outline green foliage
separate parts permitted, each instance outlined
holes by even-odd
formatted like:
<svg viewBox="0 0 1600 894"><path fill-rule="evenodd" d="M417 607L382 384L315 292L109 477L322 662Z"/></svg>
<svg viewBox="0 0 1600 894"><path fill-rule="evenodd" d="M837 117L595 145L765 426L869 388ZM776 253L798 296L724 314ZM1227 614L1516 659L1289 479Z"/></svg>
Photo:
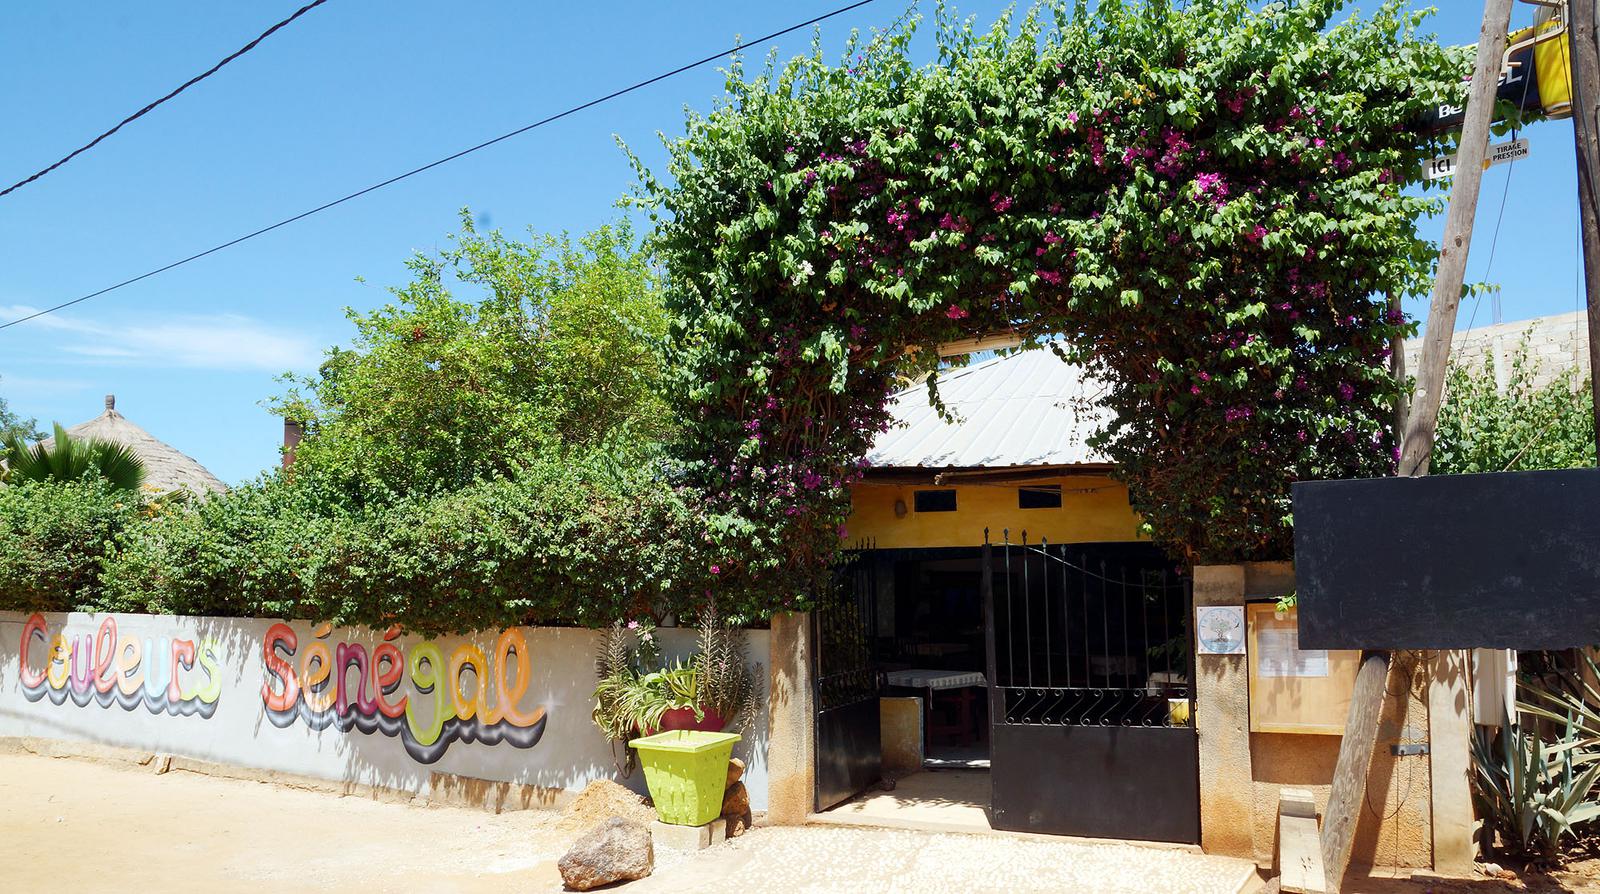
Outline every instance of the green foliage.
<svg viewBox="0 0 1600 894"><path fill-rule="evenodd" d="M1510 357L1506 381L1501 383L1491 360L1486 355L1479 365L1455 364L1449 369L1430 468L1436 474L1449 474L1588 467L1595 465L1595 445L1590 383L1578 379L1576 368L1566 367L1543 384L1538 382L1541 371L1539 360L1530 354L1528 334Z"/></svg>
<svg viewBox="0 0 1600 894"><path fill-rule="evenodd" d="M526 244L476 232L467 218L453 248L411 260L415 281L396 291L397 302L370 314L351 314L357 330L352 350L332 350L321 372L275 402L279 413L311 424L291 470L193 501L148 503L145 515L114 531L115 548L69 558L85 577L75 604L97 610L304 618L438 635L535 623L605 624L618 617L671 613L692 617L704 604L715 574L703 501L660 456L659 441L675 430L658 391L661 374L655 343L666 325L650 266L626 228L603 228L578 240L536 237ZM0 590L0 608L28 607L31 590ZM481 293L471 301L453 297L452 287ZM68 537L57 548L74 553Z"/></svg>
<svg viewBox="0 0 1600 894"><path fill-rule="evenodd" d="M760 704L760 687L746 660L745 638L742 632L721 622L714 608L707 607L701 614L693 667L697 680L698 704L728 719L728 730L754 725Z"/></svg>
<svg viewBox="0 0 1600 894"><path fill-rule="evenodd" d="M122 532L142 522L139 497L115 487L104 479L90 476L66 480L25 480L0 488L0 604L0 608L21 611L57 611L96 610L102 603L101 570Z"/></svg>
<svg viewBox="0 0 1600 894"><path fill-rule="evenodd" d="M1478 726L1473 738L1475 810L1484 821L1482 833L1488 854L1500 849L1512 855L1554 857L1563 837L1571 834L1573 826L1600 817L1600 804L1591 799L1600 770L1600 755L1593 750L1594 742L1565 737L1550 745L1543 742L1536 729L1513 726L1497 730Z"/></svg>
<svg viewBox="0 0 1600 894"><path fill-rule="evenodd" d="M738 629L725 625L713 610L707 609L700 614L696 653L687 660L661 664L653 626L616 622L602 634L596 661L597 683L592 717L597 727L610 739L623 742L658 729L667 710L691 709L699 722L709 711L723 718L731 731L753 723L759 704L759 685L745 661L744 635Z"/></svg>
<svg viewBox="0 0 1600 894"><path fill-rule="evenodd" d="M306 424L309 433L296 450L295 475L322 478L365 502L450 491L489 477L512 475L547 453L622 440L652 443L671 431L658 392L661 372L653 344L666 330L654 273L627 226L603 227L579 239L533 235L524 243L495 232L480 234L464 211L461 232L438 254L417 254L407 263L414 280L392 291L395 301L372 312L348 314L357 331L350 349L331 348L318 376L300 380L275 405L275 412Z"/></svg>
<svg viewBox="0 0 1600 894"><path fill-rule="evenodd" d="M46 436L38 428L37 420L30 418L25 419L11 409L6 399L0 396L0 460L4 460L7 453L6 442L15 437L27 440L39 440Z"/></svg>
<svg viewBox="0 0 1600 894"><path fill-rule="evenodd" d="M651 709L642 703L646 695L638 684L639 678L650 668L659 665L660 653L653 623L627 622L616 620L602 632L596 658L596 675L595 706L592 712L593 722L608 739L625 742L637 736L641 727L639 721Z"/></svg>
<svg viewBox="0 0 1600 894"><path fill-rule="evenodd" d="M860 458L889 418L884 403L897 374L940 343L979 333L1010 332L1050 347L1103 379L1114 420L1096 442L1117 467L1154 535L1193 561L1279 558L1290 550L1289 482L1388 473L1394 465L1387 410L1395 387L1385 368L1389 340L1412 329L1380 296L1424 291L1435 252L1415 226L1439 204L1402 188L1443 144L1410 124L1434 101L1457 98L1468 57L1415 33L1423 18L1391 0L1369 16L1332 23L1343 0L1261 5L1234 0L1128 2L1041 4L1019 22L1006 15L986 33L939 13L936 63L918 69L907 56L915 20L850 47L843 65L827 65L819 51L747 78L738 60L727 77L727 99L670 143L667 178L642 169L638 200L660 225L653 245L668 269L669 370L688 431L686 457L728 533L722 588L783 578L795 592L820 583L831 564Z"/></svg>
<svg viewBox="0 0 1600 894"><path fill-rule="evenodd" d="M131 449L125 445L93 438L81 439L73 437L58 422L54 427L53 441L48 445L41 441L30 446L22 436L13 434L3 442L6 465L4 481L8 483L23 481L69 481L87 477L96 477L104 480L114 489L137 491L143 484L145 472L143 463Z"/></svg>
<svg viewBox="0 0 1600 894"><path fill-rule="evenodd" d="M329 503L305 488L291 487L274 475L171 508L123 532L116 553L105 564L103 597L94 610L230 616L307 617L301 608L311 602L306 595L318 570L317 561L329 542L350 524L347 516L329 512Z"/></svg>
<svg viewBox="0 0 1600 894"><path fill-rule="evenodd" d="M1518 722L1505 721L1498 730L1478 726L1473 739L1473 792L1476 812L1482 820L1481 842L1487 855L1498 851L1521 857L1554 858L1574 829L1600 820L1600 799L1596 787L1600 780L1600 695L1590 683L1600 671L1586 655L1579 654L1589 673L1574 672L1550 678L1526 677L1519 682Z"/></svg>
<svg viewBox="0 0 1600 894"><path fill-rule="evenodd" d="M415 495L348 509L309 482L273 477L210 497L130 531L106 573L106 607L120 610L308 618L379 627L397 624L427 636L551 621L599 626L619 617L655 612L694 613L708 585L701 519L691 498L661 481L648 461L620 466L601 454L571 454L526 468L514 477L483 480L448 493Z"/></svg>

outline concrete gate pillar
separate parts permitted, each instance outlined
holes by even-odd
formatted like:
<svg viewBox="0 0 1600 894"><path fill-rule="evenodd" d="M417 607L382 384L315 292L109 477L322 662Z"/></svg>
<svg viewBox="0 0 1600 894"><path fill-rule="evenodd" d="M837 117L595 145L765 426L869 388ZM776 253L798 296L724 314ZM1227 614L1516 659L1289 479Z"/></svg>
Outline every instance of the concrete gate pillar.
<svg viewBox="0 0 1600 894"><path fill-rule="evenodd" d="M1470 788L1472 719L1467 666L1468 653L1457 649L1436 652L1428 694L1428 722L1430 755L1433 860L1435 871L1448 876L1469 877L1473 874L1476 846L1473 836L1474 813Z"/></svg>
<svg viewBox="0 0 1600 894"><path fill-rule="evenodd" d="M814 709L810 659L811 617L809 613L783 613L772 616L770 641L769 738L767 752L769 788L768 820L775 825L801 825L812 814L815 800Z"/></svg>
<svg viewBox="0 0 1600 894"><path fill-rule="evenodd" d="M1194 719L1199 751L1201 845L1205 853L1253 859L1253 786L1249 728L1248 673L1245 656L1195 655ZM1245 567L1241 565L1197 566L1194 570L1194 606L1243 605L1246 591Z"/></svg>

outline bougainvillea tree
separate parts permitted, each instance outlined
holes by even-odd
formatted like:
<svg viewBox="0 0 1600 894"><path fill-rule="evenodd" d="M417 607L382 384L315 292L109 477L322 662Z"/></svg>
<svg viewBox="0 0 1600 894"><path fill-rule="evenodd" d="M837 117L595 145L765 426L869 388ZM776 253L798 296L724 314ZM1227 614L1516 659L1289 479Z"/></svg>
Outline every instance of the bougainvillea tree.
<svg viewBox="0 0 1600 894"><path fill-rule="evenodd" d="M1383 298L1415 292L1436 254L1415 225L1437 202L1405 189L1423 159L1445 148L1412 124L1426 106L1458 92L1466 57L1419 36L1422 19L1391 1L1372 14L1336 21L1342 0L1257 5L1238 0L1197 0L1186 5L1110 1L1042 6L983 32L938 11L935 62L912 63L914 22L851 45L844 63L830 66L819 51L749 77L735 64L725 101L670 143L669 179L641 170L640 200L656 215L674 322L669 350L696 471L739 535L767 545L717 569L726 581L826 565L846 533L847 490L872 439L889 424L885 405L895 374L948 340L1005 331L1085 366L1103 381L1114 421L1097 437L1155 536L1192 562L1283 557L1289 550L1288 484L1297 479L1384 474L1392 469L1394 441L1386 427L1394 385L1385 368L1390 339L1411 327Z"/></svg>

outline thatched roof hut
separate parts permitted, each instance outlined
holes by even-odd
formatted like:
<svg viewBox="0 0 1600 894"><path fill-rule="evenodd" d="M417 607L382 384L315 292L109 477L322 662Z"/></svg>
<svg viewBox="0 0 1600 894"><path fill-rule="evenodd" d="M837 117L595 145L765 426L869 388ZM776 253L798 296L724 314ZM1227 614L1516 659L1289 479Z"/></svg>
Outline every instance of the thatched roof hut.
<svg viewBox="0 0 1600 894"><path fill-rule="evenodd" d="M104 414L66 430L70 436L80 439L92 438L118 443L129 447L143 463L145 471L145 487L162 493L186 488L198 495L228 490L224 484L196 460L157 439L115 410L115 395L106 395ZM53 437L43 441L47 446L53 443Z"/></svg>

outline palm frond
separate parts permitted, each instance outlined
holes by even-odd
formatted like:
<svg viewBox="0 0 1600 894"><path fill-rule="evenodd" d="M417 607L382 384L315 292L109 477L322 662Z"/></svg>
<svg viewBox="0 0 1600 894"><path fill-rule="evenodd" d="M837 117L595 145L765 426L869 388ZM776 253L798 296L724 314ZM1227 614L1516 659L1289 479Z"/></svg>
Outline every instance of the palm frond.
<svg viewBox="0 0 1600 894"><path fill-rule="evenodd" d="M116 488L124 490L137 490L143 485L145 477L145 465L131 448L125 445L106 441L90 440L89 445L90 461L93 467Z"/></svg>
<svg viewBox="0 0 1600 894"><path fill-rule="evenodd" d="M19 436L13 436L4 441L8 481L73 481L89 476L103 477L114 489L138 490L144 482L145 468L141 459L126 445L98 439L77 440L56 422L51 443L38 442L30 446Z"/></svg>

